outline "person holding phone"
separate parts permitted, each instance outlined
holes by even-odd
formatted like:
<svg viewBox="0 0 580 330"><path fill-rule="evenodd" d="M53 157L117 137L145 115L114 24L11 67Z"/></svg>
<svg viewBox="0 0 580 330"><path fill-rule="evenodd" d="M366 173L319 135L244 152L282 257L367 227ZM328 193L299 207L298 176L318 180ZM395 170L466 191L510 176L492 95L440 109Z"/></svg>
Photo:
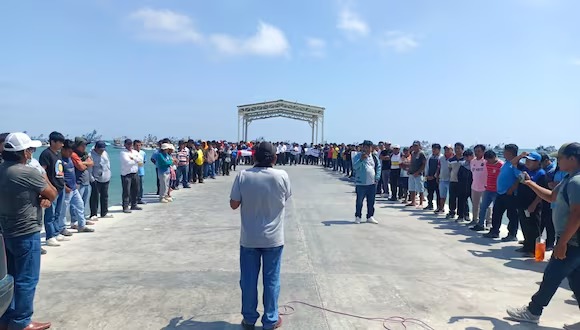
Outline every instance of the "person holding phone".
<svg viewBox="0 0 580 330"><path fill-rule="evenodd" d="M373 142L366 140L363 143L361 152L355 155L353 159L353 170L355 174L356 196L356 200L355 223L361 223L363 201L366 197L367 203L367 214L366 218L368 223L378 224L378 221L374 218L376 190L376 186L381 177L381 164L378 157L373 152Z"/></svg>

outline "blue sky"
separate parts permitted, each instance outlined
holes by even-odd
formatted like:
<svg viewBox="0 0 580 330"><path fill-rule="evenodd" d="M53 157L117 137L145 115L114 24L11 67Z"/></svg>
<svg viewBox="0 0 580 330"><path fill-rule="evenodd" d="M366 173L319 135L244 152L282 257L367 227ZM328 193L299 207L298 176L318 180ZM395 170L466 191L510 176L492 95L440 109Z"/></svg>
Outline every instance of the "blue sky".
<svg viewBox="0 0 580 330"><path fill-rule="evenodd" d="M326 107L325 139L331 141L388 140L403 144L419 138L448 144L460 139L467 144L513 142L529 147L577 140L580 118L580 1L570 0L408 0L312 1L222 0L202 1L184 0L144 1L122 0L57 0L49 1L1 1L0 6L0 131L26 130L35 135L58 130L74 136L95 129L107 137L127 135L138 139L148 132L158 136L186 136L233 140L237 138L237 105L283 99ZM282 140L310 141L309 124L285 119L271 119L251 124L248 136Z"/></svg>

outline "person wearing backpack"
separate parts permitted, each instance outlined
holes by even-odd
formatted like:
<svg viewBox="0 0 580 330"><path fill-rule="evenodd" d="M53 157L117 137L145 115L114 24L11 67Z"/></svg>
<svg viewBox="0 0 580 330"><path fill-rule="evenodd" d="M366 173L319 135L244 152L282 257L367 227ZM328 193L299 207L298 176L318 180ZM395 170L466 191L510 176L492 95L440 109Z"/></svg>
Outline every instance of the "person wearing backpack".
<svg viewBox="0 0 580 330"><path fill-rule="evenodd" d="M557 240L550 261L545 269L543 279L537 292L533 295L529 304L520 308L511 308L506 311L511 319L521 322L538 323L542 314L543 309L548 305L563 280L567 278L570 286L577 300L580 296L580 240L579 236L580 224L580 142L566 143L558 150L558 164L561 170L569 174L552 190L546 189L534 182L526 172L523 184L531 188L539 197L548 202L556 202L553 212L553 219ZM564 329L574 329L575 325L564 325Z"/></svg>
<svg viewBox="0 0 580 330"><path fill-rule="evenodd" d="M353 170L355 174L356 194L356 202L355 223L361 223L363 201L366 197L367 203L367 222L377 224L378 222L374 217L375 208L374 208L376 193L376 186L381 176L381 164L377 155L373 154L373 144L371 141L365 140L362 146L362 151L354 156L353 161Z"/></svg>

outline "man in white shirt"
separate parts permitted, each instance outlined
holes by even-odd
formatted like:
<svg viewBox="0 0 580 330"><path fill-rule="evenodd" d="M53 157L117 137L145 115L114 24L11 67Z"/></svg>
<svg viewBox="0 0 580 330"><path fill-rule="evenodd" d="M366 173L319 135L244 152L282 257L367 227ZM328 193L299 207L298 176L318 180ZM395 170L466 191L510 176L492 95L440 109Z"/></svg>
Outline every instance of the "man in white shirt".
<svg viewBox="0 0 580 330"><path fill-rule="evenodd" d="M126 139L124 143L125 149L120 154L121 175L122 185L122 197L123 213L131 213L131 210L142 210L142 208L137 205L139 189L139 182L137 173L138 173L139 166L143 164L143 160L139 152L133 149L133 141L130 139Z"/></svg>

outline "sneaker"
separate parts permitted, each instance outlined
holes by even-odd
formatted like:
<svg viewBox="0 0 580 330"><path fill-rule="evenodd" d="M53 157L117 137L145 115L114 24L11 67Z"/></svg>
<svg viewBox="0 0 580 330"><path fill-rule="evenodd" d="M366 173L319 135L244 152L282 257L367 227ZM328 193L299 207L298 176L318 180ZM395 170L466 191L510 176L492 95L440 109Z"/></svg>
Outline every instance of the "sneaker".
<svg viewBox="0 0 580 330"><path fill-rule="evenodd" d="M115 217L111 214L106 214L106 215L99 217L102 219L107 219Z"/></svg>
<svg viewBox="0 0 580 330"><path fill-rule="evenodd" d="M280 328L282 325L282 320L281 316L277 317L279 318L276 324L275 324L270 328L263 327L264 330L271 330Z"/></svg>
<svg viewBox="0 0 580 330"><path fill-rule="evenodd" d="M72 236L72 233L66 229L63 229L60 234L64 236L68 236L66 237Z"/></svg>
<svg viewBox="0 0 580 330"><path fill-rule="evenodd" d="M169 203L169 201L165 198L160 198L159 201L161 203Z"/></svg>
<svg viewBox="0 0 580 330"><path fill-rule="evenodd" d="M132 205L131 210L143 210L143 208L136 205L134 206L133 207Z"/></svg>
<svg viewBox="0 0 580 330"><path fill-rule="evenodd" d="M87 220L94 221L98 221L98 217L95 215L96 216L92 216Z"/></svg>
<svg viewBox="0 0 580 330"><path fill-rule="evenodd" d="M502 242L509 242L518 241L517 237L509 235L501 239Z"/></svg>
<svg viewBox="0 0 580 330"><path fill-rule="evenodd" d="M69 227L74 230L78 229L78 225L74 224L73 224Z"/></svg>
<svg viewBox="0 0 580 330"><path fill-rule="evenodd" d="M442 209L438 209L434 211L434 213L439 214L439 213L443 213L446 212Z"/></svg>
<svg viewBox="0 0 580 330"><path fill-rule="evenodd" d="M356 217L355 219L355 223L358 224L362 223L361 222L361 218L360 217Z"/></svg>
<svg viewBox="0 0 580 330"><path fill-rule="evenodd" d="M168 202L172 202L175 200L171 197L166 197L166 199Z"/></svg>
<svg viewBox="0 0 580 330"><path fill-rule="evenodd" d="M471 220L470 216L465 216L464 219L466 221L471 221Z"/></svg>
<svg viewBox="0 0 580 330"><path fill-rule="evenodd" d="M123 213L129 214L133 212L128 208L124 208L123 211Z"/></svg>
<svg viewBox="0 0 580 330"><path fill-rule="evenodd" d="M255 329L255 325L253 324L246 323L246 321L244 320L242 320L241 325L244 330L253 330Z"/></svg>
<svg viewBox="0 0 580 330"><path fill-rule="evenodd" d="M91 233L95 231L94 229L90 228L89 228L85 226L86 227L82 227L78 229L78 232L81 233Z"/></svg>
<svg viewBox="0 0 580 330"><path fill-rule="evenodd" d="M46 245L52 247L59 247L60 245L54 236L53 238L49 238L51 239L46 240Z"/></svg>
<svg viewBox="0 0 580 330"><path fill-rule="evenodd" d="M45 250L45 249L41 247L41 255L43 255L47 254L47 250Z"/></svg>
<svg viewBox="0 0 580 330"><path fill-rule="evenodd" d="M86 221L86 225L95 225L95 222L90 221Z"/></svg>
<svg viewBox="0 0 580 330"><path fill-rule="evenodd" d="M485 228L484 227L479 225L480 224L476 224L476 225L470 228L470 230L475 231L485 231Z"/></svg>
<svg viewBox="0 0 580 330"><path fill-rule="evenodd" d="M428 205L428 206L423 209L425 210L432 210L435 208L431 205Z"/></svg>
<svg viewBox="0 0 580 330"><path fill-rule="evenodd" d="M378 221L373 217L369 217L367 220L368 223L377 224L378 224Z"/></svg>
<svg viewBox="0 0 580 330"><path fill-rule="evenodd" d="M453 219L455 218L455 214L453 213L449 213L446 215L446 219Z"/></svg>
<svg viewBox="0 0 580 330"><path fill-rule="evenodd" d="M145 205L148 204L144 201L138 201L137 204L141 205Z"/></svg>
<svg viewBox="0 0 580 330"><path fill-rule="evenodd" d="M507 309L507 314L514 320L520 322L524 322L529 323L538 324L540 319L540 316L534 315L530 312L527 306L523 306L525 307L517 308L511 308Z"/></svg>
<svg viewBox="0 0 580 330"><path fill-rule="evenodd" d="M457 223L463 223L465 221L463 217L459 217L454 221Z"/></svg>
<svg viewBox="0 0 580 330"><path fill-rule="evenodd" d="M492 233L491 231L487 233L482 235L482 237L495 239L498 238L499 238L499 234Z"/></svg>
<svg viewBox="0 0 580 330"><path fill-rule="evenodd" d="M56 240L60 242L66 241L70 241L70 238L65 236L61 234L60 234L56 236Z"/></svg>

